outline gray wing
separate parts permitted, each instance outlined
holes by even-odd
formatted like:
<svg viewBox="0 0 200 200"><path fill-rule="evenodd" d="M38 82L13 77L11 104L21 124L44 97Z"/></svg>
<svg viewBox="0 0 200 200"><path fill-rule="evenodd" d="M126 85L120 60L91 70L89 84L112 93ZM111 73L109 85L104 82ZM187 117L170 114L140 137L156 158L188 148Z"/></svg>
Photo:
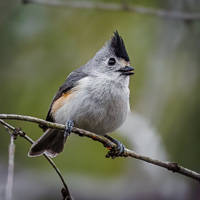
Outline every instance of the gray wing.
<svg viewBox="0 0 200 200"><path fill-rule="evenodd" d="M51 114L51 111L53 103L62 96L62 94L67 92L72 89L72 88L76 86L77 82L81 79L87 76L88 76L88 74L83 72L82 69L83 68L80 68L70 73L63 85L61 86L56 94L53 99L48 112L46 119L48 121L54 122L53 118Z"/></svg>

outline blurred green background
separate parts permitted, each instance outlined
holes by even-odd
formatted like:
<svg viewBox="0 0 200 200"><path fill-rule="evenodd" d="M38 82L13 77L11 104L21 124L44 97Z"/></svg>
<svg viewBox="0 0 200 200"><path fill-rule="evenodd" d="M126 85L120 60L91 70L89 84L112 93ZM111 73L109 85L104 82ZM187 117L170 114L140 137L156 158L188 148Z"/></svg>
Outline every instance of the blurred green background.
<svg viewBox="0 0 200 200"><path fill-rule="evenodd" d="M12 113L30 115L41 118L45 118L49 105L54 94L70 72L84 64L111 38L113 31L118 30L125 42L132 64L135 68L136 74L131 79L130 85L131 93L130 99L132 115L121 130L112 134L134 150L153 157L177 162L186 167L200 172L200 150L199 146L200 136L200 67L200 22L171 19L122 11L115 12L90 9L77 9L33 4L23 5L18 1L10 0L1 2L0 11L0 86L0 113ZM118 158L114 160L105 158L106 150L98 143L72 134L68 141L64 152L54 159L59 168L63 172L75 199L117 199L121 200L140 199L200 199L200 192L198 183L162 169L131 159ZM61 184L55 173L44 158L27 158L27 152L31 146L20 138L16 142L14 199L26 199L59 199ZM159 1L153 0L132 0L125 3L140 6L192 12L200 12L200 4L198 0ZM0 196L3 200L4 187L6 182L9 138L4 129L0 127L1 136L0 145ZM15 122L10 122L17 127L21 127L32 139L36 139L43 133L36 125L26 122ZM126 137L126 128L135 133ZM147 135L137 140L139 133ZM106 2L122 2L120 1L103 1ZM151 150L156 147L155 153Z"/></svg>

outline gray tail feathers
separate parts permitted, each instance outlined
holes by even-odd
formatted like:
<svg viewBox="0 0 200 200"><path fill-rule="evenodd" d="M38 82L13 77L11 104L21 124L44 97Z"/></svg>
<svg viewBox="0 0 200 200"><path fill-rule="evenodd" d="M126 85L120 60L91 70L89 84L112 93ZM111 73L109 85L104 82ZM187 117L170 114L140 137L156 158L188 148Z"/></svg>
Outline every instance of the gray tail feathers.
<svg viewBox="0 0 200 200"><path fill-rule="evenodd" d="M64 136L64 131L53 129L47 129L41 137L32 145L30 150L28 154L29 157L33 157L42 155L43 153L47 153L50 157L54 157L59 153L63 151L64 146L66 139Z"/></svg>

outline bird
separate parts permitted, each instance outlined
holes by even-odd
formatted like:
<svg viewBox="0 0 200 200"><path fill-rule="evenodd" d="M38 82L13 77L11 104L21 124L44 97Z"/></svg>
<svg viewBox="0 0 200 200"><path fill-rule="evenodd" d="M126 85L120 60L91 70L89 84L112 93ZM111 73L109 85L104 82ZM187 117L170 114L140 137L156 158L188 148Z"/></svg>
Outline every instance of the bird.
<svg viewBox="0 0 200 200"><path fill-rule="evenodd" d="M44 131L43 135L32 145L28 153L29 157L39 156L44 153L53 158L63 151L65 143L73 128L76 127L86 130L105 137L116 144L116 154L121 155L124 151L124 144L108 135L110 133L114 131L122 125L130 111L129 96L130 92L129 87L129 83L130 75L134 75L134 69L130 64L130 60L122 38L116 30L112 36L95 55L95 56L84 65L71 72L67 77L63 85L58 90L53 99L46 117L46 121L54 122L66 125L66 130L62 130L54 129L41 126Z"/></svg>

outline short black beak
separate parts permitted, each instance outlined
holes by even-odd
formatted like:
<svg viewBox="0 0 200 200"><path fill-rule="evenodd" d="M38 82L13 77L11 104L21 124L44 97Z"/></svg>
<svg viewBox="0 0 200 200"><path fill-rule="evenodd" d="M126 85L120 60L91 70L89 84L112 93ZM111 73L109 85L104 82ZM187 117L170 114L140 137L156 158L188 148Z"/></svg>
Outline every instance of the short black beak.
<svg viewBox="0 0 200 200"><path fill-rule="evenodd" d="M116 71L121 72L122 75L133 75L134 74L133 70L134 72L134 68L130 66L127 66L123 67Z"/></svg>

